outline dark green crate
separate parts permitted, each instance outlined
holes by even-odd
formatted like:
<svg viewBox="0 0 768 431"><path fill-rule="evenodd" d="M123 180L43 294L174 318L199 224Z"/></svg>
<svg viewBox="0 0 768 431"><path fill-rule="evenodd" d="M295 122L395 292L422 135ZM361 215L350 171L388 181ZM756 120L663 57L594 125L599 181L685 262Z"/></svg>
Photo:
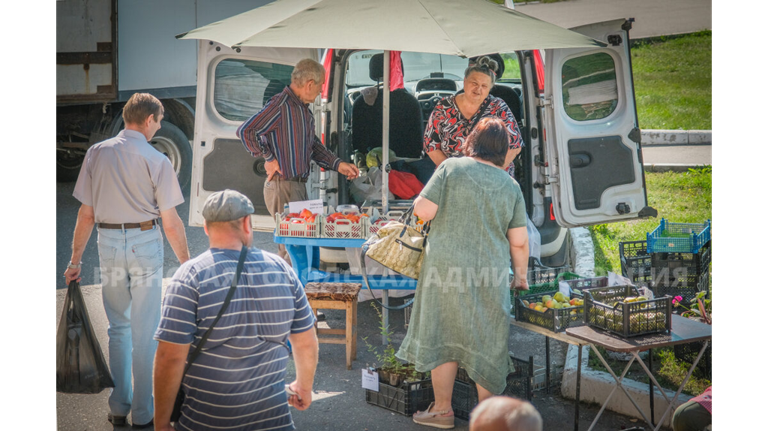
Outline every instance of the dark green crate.
<svg viewBox="0 0 768 431"><path fill-rule="evenodd" d="M511 288L511 295L512 307L514 310L514 304L516 296L544 293L553 290L557 290L559 286L560 281L576 280L584 277L574 273L565 271L557 273L553 278L549 278L547 281L536 284L529 284L529 290L525 291L521 291Z"/></svg>

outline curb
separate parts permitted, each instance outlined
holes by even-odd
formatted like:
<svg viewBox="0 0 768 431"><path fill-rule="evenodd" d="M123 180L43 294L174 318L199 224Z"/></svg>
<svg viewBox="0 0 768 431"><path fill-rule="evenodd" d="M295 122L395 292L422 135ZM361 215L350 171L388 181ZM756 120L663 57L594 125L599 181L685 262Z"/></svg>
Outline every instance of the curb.
<svg viewBox="0 0 768 431"><path fill-rule="evenodd" d="M580 401L598 403L602 405L608 395L615 387L615 380L608 372L593 370L588 365L590 346L583 346L580 392ZM562 396L569 399L575 400L578 354L577 346L569 345L563 372L561 391ZM650 418L650 402L648 392L650 386L646 383L640 383L625 377L622 381L623 386L646 415ZM623 391L617 389L606 408L612 411L635 418L643 421L642 417ZM658 421L669 404L662 395L658 388L654 387L654 420ZM689 401L692 397L681 393L674 405L674 409ZM673 410L667 416L664 421L665 426L671 427L671 422ZM674 397L675 392L665 389L665 393L670 400Z"/></svg>
<svg viewBox="0 0 768 431"><path fill-rule="evenodd" d="M712 130L659 130L649 129L641 131L641 142L643 146L652 145L712 145Z"/></svg>
<svg viewBox="0 0 768 431"><path fill-rule="evenodd" d="M592 241L591 235L588 229L584 227L569 228L572 241L571 252L572 253L573 271L585 277L595 277L594 268L594 245Z"/></svg>
<svg viewBox="0 0 768 431"><path fill-rule="evenodd" d="M708 164L704 165L682 164L643 164L644 171L657 173L664 172L687 172L691 169L701 168L707 166L712 166Z"/></svg>

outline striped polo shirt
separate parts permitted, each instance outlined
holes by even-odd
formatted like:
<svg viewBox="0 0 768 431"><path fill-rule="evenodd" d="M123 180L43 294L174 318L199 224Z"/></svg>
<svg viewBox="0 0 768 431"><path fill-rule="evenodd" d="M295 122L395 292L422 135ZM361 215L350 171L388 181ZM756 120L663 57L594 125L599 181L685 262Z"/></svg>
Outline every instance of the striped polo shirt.
<svg viewBox="0 0 768 431"><path fill-rule="evenodd" d="M227 310L215 326L201 353L182 380L186 398L176 430L295 430L284 389L288 351L286 343L289 335L312 329L315 321L302 287L292 269L278 256L252 247L248 253L236 290ZM184 263L174 275L163 300L162 318L155 336L156 340L179 344L191 344L190 355L221 308L235 273L240 251L214 248Z"/></svg>
<svg viewBox="0 0 768 431"><path fill-rule="evenodd" d="M288 86L283 91L272 97L262 110L241 125L236 132L247 150L255 157L264 157L266 161L277 160L284 180L296 177L307 178L310 170L310 161L314 160L320 167L337 171L341 160L327 149L315 135L315 120L307 105L298 98Z"/></svg>

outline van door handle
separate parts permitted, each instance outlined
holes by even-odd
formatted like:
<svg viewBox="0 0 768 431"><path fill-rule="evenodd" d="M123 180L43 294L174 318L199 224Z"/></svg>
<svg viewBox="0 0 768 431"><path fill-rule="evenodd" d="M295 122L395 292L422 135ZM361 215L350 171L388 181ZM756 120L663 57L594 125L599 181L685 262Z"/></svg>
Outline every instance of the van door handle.
<svg viewBox="0 0 768 431"><path fill-rule="evenodd" d="M570 156L569 157L569 163L571 168L577 168L586 166L591 163L591 157L587 154L575 154Z"/></svg>

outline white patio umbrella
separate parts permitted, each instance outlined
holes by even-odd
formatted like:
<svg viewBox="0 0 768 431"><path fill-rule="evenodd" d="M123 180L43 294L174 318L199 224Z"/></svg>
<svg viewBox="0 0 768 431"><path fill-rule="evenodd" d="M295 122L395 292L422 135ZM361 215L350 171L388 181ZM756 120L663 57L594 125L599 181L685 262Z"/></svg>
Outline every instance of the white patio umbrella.
<svg viewBox="0 0 768 431"><path fill-rule="evenodd" d="M217 22L181 34L176 38L212 40L232 47L249 46L272 47L358 49L384 49L383 110L383 165L389 162L389 51L425 52L470 57L492 53L534 49L604 46L601 42L485 0L279 0L274 2ZM384 173L382 199L385 212L388 208L388 175Z"/></svg>
<svg viewBox="0 0 768 431"><path fill-rule="evenodd" d="M425 52L470 57L492 53L536 49L591 47L606 46L596 40L485 0L280 0L182 34L176 38L212 40L235 48L242 46L300 48L371 49L384 49L383 86L383 125L382 129L383 167L389 164L389 51ZM384 169L382 193L383 210L388 211L388 173ZM388 311L383 309L383 324L388 325ZM388 296L385 290L382 298L386 305Z"/></svg>

